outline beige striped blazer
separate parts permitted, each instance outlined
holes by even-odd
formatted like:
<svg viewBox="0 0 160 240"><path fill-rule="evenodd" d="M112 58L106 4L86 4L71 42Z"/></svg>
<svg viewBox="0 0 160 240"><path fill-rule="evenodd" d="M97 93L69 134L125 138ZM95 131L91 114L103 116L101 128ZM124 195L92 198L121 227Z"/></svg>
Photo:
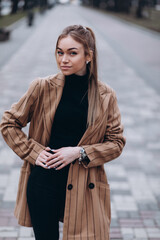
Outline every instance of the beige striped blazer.
<svg viewBox="0 0 160 240"><path fill-rule="evenodd" d="M83 146L89 158L89 163L78 164L78 161L70 165L67 186L65 208L63 219L63 240L109 240L109 230L111 218L110 203L110 189L104 169L104 163L112 160L120 155L125 144L125 139L123 136L123 128L121 124L121 119L116 97L115 92L108 86L99 81L100 106L95 125L88 127L78 145ZM26 198L26 191L27 183L32 167L34 167L36 159L40 153L49 143L52 125L56 109L61 98L65 79L63 73L61 73L41 79L37 79L32 82L28 90L18 103L12 105L11 109L4 113L0 126L2 134L6 142L23 161L23 165L21 169L15 211L15 215L18 219L19 224L25 226L32 226ZM30 122L29 133L27 137L21 129Z"/></svg>

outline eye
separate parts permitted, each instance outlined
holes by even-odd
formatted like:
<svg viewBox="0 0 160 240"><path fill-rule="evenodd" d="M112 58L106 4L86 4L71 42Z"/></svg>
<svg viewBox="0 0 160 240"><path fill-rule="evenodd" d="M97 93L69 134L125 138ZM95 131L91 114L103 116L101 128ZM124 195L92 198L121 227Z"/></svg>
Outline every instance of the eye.
<svg viewBox="0 0 160 240"><path fill-rule="evenodd" d="M77 55L77 52L73 51L69 53L71 54L69 55Z"/></svg>
<svg viewBox="0 0 160 240"><path fill-rule="evenodd" d="M57 51L57 55L62 56L63 54L63 52L61 51Z"/></svg>

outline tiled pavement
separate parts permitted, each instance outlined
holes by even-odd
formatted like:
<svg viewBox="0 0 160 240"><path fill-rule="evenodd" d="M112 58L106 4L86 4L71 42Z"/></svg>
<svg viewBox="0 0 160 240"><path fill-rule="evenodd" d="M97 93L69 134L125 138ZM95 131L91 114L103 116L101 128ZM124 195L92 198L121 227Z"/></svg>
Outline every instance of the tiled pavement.
<svg viewBox="0 0 160 240"><path fill-rule="evenodd" d="M64 26L75 23L79 23L93 27L95 31L97 38L99 54L100 78L111 86L116 90L123 121L125 128L125 135L127 139L127 143L123 153L118 159L105 165L111 189L112 222L111 225L111 240L160 240L160 163L159 159L160 155L160 132L159 128L160 116L160 97L153 88L147 85L143 77L139 77L135 69L128 66L117 53L111 45L109 45L104 36L97 27L101 16L94 12L94 18L91 18L92 11L82 9L77 7L59 6L51 11L37 27L34 32L19 49L0 70L0 115L27 90L28 85L35 77L48 75L57 72L54 57L54 48L56 37ZM8 148L0 137L0 240L30 240L34 239L32 229L19 226L13 215L13 211L15 202L21 160ZM103 23L107 25L108 18L103 15ZM89 21L84 15L84 11L88 11ZM62 225L60 225L61 237L62 239ZM61 19L57 26L57 18ZM129 28L129 26L124 24L124 27Z"/></svg>

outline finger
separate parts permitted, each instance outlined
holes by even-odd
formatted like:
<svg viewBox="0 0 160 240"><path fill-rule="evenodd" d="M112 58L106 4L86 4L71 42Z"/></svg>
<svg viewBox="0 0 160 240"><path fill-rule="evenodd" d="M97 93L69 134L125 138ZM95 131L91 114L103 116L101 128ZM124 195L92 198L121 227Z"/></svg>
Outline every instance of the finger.
<svg viewBox="0 0 160 240"><path fill-rule="evenodd" d="M53 159L53 155L55 155L47 152L45 152L41 154L41 158L44 158L46 162L47 161L51 159Z"/></svg>
<svg viewBox="0 0 160 240"><path fill-rule="evenodd" d="M46 159L48 159L44 157L46 156L41 156L37 159L40 161L44 163L46 163Z"/></svg>
<svg viewBox="0 0 160 240"><path fill-rule="evenodd" d="M41 162L39 162L39 166L44 167L42 168L48 169L48 167L44 164Z"/></svg>
<svg viewBox="0 0 160 240"><path fill-rule="evenodd" d="M60 157L58 153L53 153L55 154L51 154L47 159L47 163L48 162L51 160L58 159L56 158Z"/></svg>
<svg viewBox="0 0 160 240"><path fill-rule="evenodd" d="M60 161L56 162L56 163L49 166L49 168L55 168L55 169L61 165L64 164L63 161Z"/></svg>
<svg viewBox="0 0 160 240"><path fill-rule="evenodd" d="M63 164L56 168L55 170L60 170L66 166L64 163Z"/></svg>
<svg viewBox="0 0 160 240"><path fill-rule="evenodd" d="M44 159L39 157L36 161L36 165L40 165L41 166L42 165L48 167L46 164L46 160L44 160Z"/></svg>
<svg viewBox="0 0 160 240"><path fill-rule="evenodd" d="M62 149L63 150L64 149L63 146L62 148L56 149L50 149L55 153L60 153Z"/></svg>
<svg viewBox="0 0 160 240"><path fill-rule="evenodd" d="M47 157L52 157L53 155L54 154L46 151L44 151L43 154Z"/></svg>
<svg viewBox="0 0 160 240"><path fill-rule="evenodd" d="M39 157L40 160L42 161L46 161L48 158L45 154L41 154Z"/></svg>
<svg viewBox="0 0 160 240"><path fill-rule="evenodd" d="M45 163L47 164L45 165L50 166L61 161L59 158L54 158L56 159L51 160L48 162Z"/></svg>
<svg viewBox="0 0 160 240"><path fill-rule="evenodd" d="M44 164L40 159L37 159L35 163L37 165L39 165L43 164L44 166L45 162Z"/></svg>
<svg viewBox="0 0 160 240"><path fill-rule="evenodd" d="M50 151L52 149L50 147L46 147L45 149L46 151Z"/></svg>

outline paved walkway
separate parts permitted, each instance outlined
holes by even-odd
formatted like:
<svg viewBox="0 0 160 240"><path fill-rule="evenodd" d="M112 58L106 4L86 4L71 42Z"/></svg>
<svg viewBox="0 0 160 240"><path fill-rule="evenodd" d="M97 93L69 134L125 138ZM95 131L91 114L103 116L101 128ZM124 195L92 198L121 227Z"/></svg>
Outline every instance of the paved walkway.
<svg viewBox="0 0 160 240"><path fill-rule="evenodd" d="M118 159L106 164L105 168L109 179L111 190L112 219L111 228L111 239L136 240L160 240L160 140L159 121L160 123L160 97L158 93L155 89L155 84L151 82L148 85L148 79L144 77L148 75L148 69L144 75L139 74L138 65L132 65L125 60L129 57L130 51L126 49L127 58L124 58L124 53L121 54L117 47L116 38L114 44L109 40L115 37L111 32L108 38L107 27L111 29L120 26L123 28L123 35L126 40L126 33L136 31L141 34L141 41L145 40L147 34L152 42L157 42L157 46L160 46L160 41L158 42L158 37L150 32L142 30L136 28L95 11L75 6L58 6L47 14L41 22L41 24L36 26L30 37L28 37L21 47L18 49L0 70L0 116L13 102L17 101L26 90L30 82L36 77L49 75L57 72L57 69L54 56L54 50L56 39L59 34L64 27L71 24L80 24L87 25L93 28L96 34L98 46L100 71L100 79L112 86L116 90L123 121L125 128L125 135L127 139L127 143L124 152ZM20 168L22 161L9 149L0 137L0 240L29 240L34 239L32 229L18 226L13 214ZM156 63L160 65L159 59L157 54ZM62 225L60 225L61 237L62 239ZM137 58L132 53L133 61Z"/></svg>

